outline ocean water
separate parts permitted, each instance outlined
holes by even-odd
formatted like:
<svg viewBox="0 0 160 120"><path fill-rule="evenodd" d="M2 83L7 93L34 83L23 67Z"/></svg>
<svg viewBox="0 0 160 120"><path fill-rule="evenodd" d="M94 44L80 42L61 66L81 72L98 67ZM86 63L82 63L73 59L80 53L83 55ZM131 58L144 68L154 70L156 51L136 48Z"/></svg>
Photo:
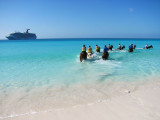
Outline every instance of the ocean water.
<svg viewBox="0 0 160 120"><path fill-rule="evenodd" d="M128 85L123 86L117 88L116 83L131 83L129 88L132 89L133 82L137 82L143 79L158 76L160 72L160 39L44 39L42 40L30 40L12 41L4 40L0 41L0 118L6 117L12 114L18 115L27 113L31 111L40 111L62 107L72 105L81 104L87 102L94 101L105 98L115 93L120 92L121 88L128 89ZM93 57L86 60L81 63L79 59L79 55L81 51L83 44L85 44L87 48L91 45L93 52ZM105 61L101 58L104 45L108 46L109 42L113 47L113 51L109 51L109 59ZM135 50L131 53L128 52L128 47L131 43L137 46ZM101 53L95 53L95 45L99 45L101 48ZM119 44L127 46L124 50L116 50ZM143 49L146 43L149 45L153 45L153 48L149 49Z"/></svg>

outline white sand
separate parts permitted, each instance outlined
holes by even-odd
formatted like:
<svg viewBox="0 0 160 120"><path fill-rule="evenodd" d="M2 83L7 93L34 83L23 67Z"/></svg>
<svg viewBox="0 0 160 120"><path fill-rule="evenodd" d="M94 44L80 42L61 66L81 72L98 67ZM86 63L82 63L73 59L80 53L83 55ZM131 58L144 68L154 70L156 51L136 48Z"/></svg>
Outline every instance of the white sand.
<svg viewBox="0 0 160 120"><path fill-rule="evenodd" d="M110 97L106 99L100 99L92 103L84 104L80 104L75 106L71 106L59 109L55 109L44 111L39 112L37 113L32 111L32 112L27 113L24 115L15 116L11 116L6 118L0 118L0 119L11 120L160 120L160 81L158 80L151 81L153 80L150 81L144 84L139 85L134 91L127 90L123 91L124 93L119 95L115 95Z"/></svg>

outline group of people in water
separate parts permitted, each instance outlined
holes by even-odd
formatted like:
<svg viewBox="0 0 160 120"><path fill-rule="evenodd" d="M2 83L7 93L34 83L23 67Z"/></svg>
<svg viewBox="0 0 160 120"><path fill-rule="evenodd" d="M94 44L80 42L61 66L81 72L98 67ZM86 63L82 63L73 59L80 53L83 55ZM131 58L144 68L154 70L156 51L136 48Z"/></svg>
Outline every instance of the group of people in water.
<svg viewBox="0 0 160 120"><path fill-rule="evenodd" d="M92 53L92 49L90 45L86 53L86 47L84 44L82 48L82 53L80 53L80 61L82 62L83 59L87 59L87 54L89 58L90 56L91 58ZM108 47L105 45L103 51L102 58L103 60L107 60L109 55L108 51L111 50L112 50L113 47L114 46L109 44ZM136 47L136 45L133 46L133 44L131 44L130 43L128 52L133 52L133 48L134 50ZM117 49L115 50L122 50L126 47L124 45L122 46L119 44ZM148 46L147 43L144 49L146 49L153 48L152 44L151 46ZM100 52L100 48L97 44L96 47L96 52Z"/></svg>

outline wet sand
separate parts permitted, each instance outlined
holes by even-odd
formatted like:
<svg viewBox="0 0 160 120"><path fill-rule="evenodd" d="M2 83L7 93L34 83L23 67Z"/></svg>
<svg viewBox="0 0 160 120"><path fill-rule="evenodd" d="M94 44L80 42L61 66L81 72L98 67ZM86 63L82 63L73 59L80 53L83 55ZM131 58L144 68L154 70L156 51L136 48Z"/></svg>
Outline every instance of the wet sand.
<svg viewBox="0 0 160 120"><path fill-rule="evenodd" d="M122 94L111 96L106 99L100 99L94 102L92 102L85 104L80 104L72 106L61 108L54 109L43 111L36 112L32 111L28 113L19 115L19 116L13 115L15 116L9 116L5 118L0 118L0 119L11 120L159 120L160 118L160 82L157 77L157 79L155 80L151 80L147 82L144 85L143 83L137 87L133 90L128 89L122 92L124 93Z"/></svg>

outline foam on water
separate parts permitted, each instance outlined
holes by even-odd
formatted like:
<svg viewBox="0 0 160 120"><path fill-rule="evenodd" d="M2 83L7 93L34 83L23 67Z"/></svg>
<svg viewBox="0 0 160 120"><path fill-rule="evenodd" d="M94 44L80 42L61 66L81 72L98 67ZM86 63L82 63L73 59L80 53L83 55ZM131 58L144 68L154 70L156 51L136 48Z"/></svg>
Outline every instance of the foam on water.
<svg viewBox="0 0 160 120"><path fill-rule="evenodd" d="M122 85L121 83L131 82L130 83L144 79L149 77L156 76L160 73L160 53L159 40L124 40L120 39L114 40L96 39L92 40L88 39L84 40L85 39L65 40L66 39L58 41L59 40L47 40L25 41L0 41L0 111L0 118L11 115L13 113L18 114L29 113L30 110L41 111L57 108L62 108L66 106L81 104L96 101L100 99L106 99L110 96L117 94L127 89L132 91L136 87L132 84ZM79 56L83 43L87 48L90 44L95 52L95 45L98 44L101 48L101 53L93 52L92 58L87 59L81 63L79 60ZM111 43L114 47L113 51L109 51L109 59L105 61L101 58L104 45ZM137 46L133 53L128 53L128 45L131 43L136 44ZM119 43L123 43L127 48L123 50L115 50L118 46ZM152 44L154 48L149 50L143 49L145 43Z"/></svg>

